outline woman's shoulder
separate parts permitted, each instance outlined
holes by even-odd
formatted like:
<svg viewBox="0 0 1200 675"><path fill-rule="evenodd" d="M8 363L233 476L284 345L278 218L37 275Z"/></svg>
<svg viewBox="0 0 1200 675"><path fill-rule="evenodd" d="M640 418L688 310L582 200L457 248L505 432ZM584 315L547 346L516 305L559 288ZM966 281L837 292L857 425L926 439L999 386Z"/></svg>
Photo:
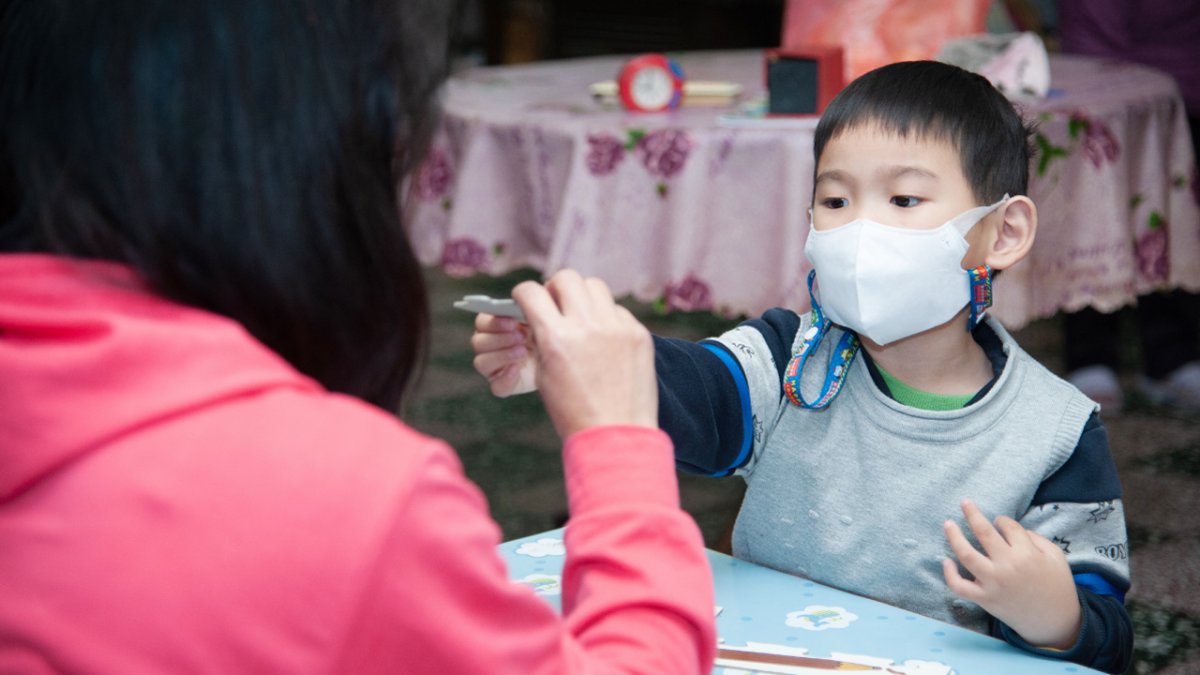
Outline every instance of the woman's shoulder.
<svg viewBox="0 0 1200 675"><path fill-rule="evenodd" d="M231 418L232 429L254 427L256 436L265 438L269 446L286 447L299 456L315 456L323 459L325 464L347 464L353 466L361 462L398 469L425 461L436 455L454 454L444 441L419 431L404 423L398 416L352 396L315 389L298 389L284 388L228 402L216 415Z"/></svg>
<svg viewBox="0 0 1200 675"><path fill-rule="evenodd" d="M345 504L385 500L375 505L384 512L396 508L415 490L433 468L447 462L459 468L456 454L442 441L415 430L393 415L359 399L315 388L279 386L228 398L154 424L125 437L107 452L178 482L176 495L182 499L210 492L226 493L229 499L253 508L273 510L272 501L285 500L296 504L296 496L302 495L306 509L344 508Z"/></svg>

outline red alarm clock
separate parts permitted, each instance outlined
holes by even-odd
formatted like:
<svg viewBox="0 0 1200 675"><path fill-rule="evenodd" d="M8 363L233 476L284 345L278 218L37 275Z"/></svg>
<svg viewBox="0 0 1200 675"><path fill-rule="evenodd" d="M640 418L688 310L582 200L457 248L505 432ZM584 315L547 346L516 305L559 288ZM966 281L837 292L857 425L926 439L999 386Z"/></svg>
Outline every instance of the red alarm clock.
<svg viewBox="0 0 1200 675"><path fill-rule="evenodd" d="M645 112L653 112L673 109L679 106L683 95L684 81L683 73L678 63L662 54L652 53L638 56L623 64L617 78L618 95L622 103L627 109Z"/></svg>

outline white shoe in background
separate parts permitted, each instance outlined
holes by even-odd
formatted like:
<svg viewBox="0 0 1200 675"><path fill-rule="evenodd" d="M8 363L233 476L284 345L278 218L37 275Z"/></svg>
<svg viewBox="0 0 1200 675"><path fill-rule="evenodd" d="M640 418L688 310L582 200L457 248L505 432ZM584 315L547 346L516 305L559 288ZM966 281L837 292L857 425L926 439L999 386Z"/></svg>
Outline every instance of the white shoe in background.
<svg viewBox="0 0 1200 675"><path fill-rule="evenodd" d="M1161 380L1154 380L1143 376L1139 378L1139 391L1155 404L1176 406L1200 412L1200 361L1193 361L1178 368Z"/></svg>
<svg viewBox="0 0 1200 675"><path fill-rule="evenodd" d="M1124 405L1124 395L1115 372L1111 367L1100 365L1083 367L1070 372L1065 379L1094 401L1100 404L1102 410L1112 413L1119 413Z"/></svg>

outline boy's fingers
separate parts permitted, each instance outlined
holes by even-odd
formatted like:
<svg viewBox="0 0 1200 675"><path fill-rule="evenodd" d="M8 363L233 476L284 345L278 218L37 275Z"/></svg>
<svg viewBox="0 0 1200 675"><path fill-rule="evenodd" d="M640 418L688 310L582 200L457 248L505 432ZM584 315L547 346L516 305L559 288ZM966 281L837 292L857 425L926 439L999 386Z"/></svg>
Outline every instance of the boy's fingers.
<svg viewBox="0 0 1200 675"><path fill-rule="evenodd" d="M984 596L983 590L978 584L963 577L959 571L956 563L950 559L943 559L942 564L944 578L949 589L957 595L965 599L977 602Z"/></svg>
<svg viewBox="0 0 1200 675"><path fill-rule="evenodd" d="M503 369L510 366L520 366L519 360L524 356L516 356L514 359L514 353L507 351L501 351L499 352L491 352L484 354L480 354L474 357L472 364L476 371L486 377L490 380L494 377ZM524 346L515 349L524 349Z"/></svg>
<svg viewBox="0 0 1200 675"><path fill-rule="evenodd" d="M948 520L944 524L944 531L948 542L958 561L977 579L985 575L990 571L991 565L990 560L971 545L957 524Z"/></svg>
<svg viewBox="0 0 1200 675"><path fill-rule="evenodd" d="M1029 535L1025 528L1012 518L1007 516L998 516L995 522L995 526L1008 544L1014 548L1025 548L1032 545Z"/></svg>
<svg viewBox="0 0 1200 675"><path fill-rule="evenodd" d="M984 515L972 500L963 500L961 504L962 510L973 533L985 552L990 557L994 557L999 554L1003 555L1007 544L1001 535Z"/></svg>
<svg viewBox="0 0 1200 675"><path fill-rule="evenodd" d="M518 323L515 319L508 317L503 317L485 313L478 313L475 319L475 327L477 331L488 333L502 333L512 331L517 329Z"/></svg>
<svg viewBox="0 0 1200 675"><path fill-rule="evenodd" d="M495 333L483 332L477 332L470 338L470 343L474 352L480 354L508 349L525 343L525 336L519 331L512 331Z"/></svg>
<svg viewBox="0 0 1200 675"><path fill-rule="evenodd" d="M520 375L519 367L514 364L502 368L488 377L489 385L493 394L499 397L509 396L512 392L518 383Z"/></svg>

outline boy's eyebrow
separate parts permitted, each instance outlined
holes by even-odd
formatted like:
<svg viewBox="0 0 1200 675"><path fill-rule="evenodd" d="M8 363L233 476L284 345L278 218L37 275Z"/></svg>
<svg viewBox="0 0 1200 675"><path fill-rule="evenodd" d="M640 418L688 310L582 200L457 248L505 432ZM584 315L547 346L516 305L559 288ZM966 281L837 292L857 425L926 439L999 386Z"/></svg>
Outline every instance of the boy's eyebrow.
<svg viewBox="0 0 1200 675"><path fill-rule="evenodd" d="M920 178L937 179L937 175L926 169L921 167L908 165L898 165L882 168L879 172L885 177L891 179L896 179L908 175L915 175Z"/></svg>
<svg viewBox="0 0 1200 675"><path fill-rule="evenodd" d="M843 183L849 183L853 182L850 176L846 173L840 170L834 169L823 171L816 176L814 183L814 185L820 184L824 181L835 181Z"/></svg>
<svg viewBox="0 0 1200 675"><path fill-rule="evenodd" d="M909 175L914 175L921 178L937 180L938 176L929 170L922 167L909 165L897 165L881 168L878 173L885 179L893 180ZM818 185L823 182L830 181L849 184L854 182L853 177L844 171L835 169L820 172L815 178L814 185Z"/></svg>

